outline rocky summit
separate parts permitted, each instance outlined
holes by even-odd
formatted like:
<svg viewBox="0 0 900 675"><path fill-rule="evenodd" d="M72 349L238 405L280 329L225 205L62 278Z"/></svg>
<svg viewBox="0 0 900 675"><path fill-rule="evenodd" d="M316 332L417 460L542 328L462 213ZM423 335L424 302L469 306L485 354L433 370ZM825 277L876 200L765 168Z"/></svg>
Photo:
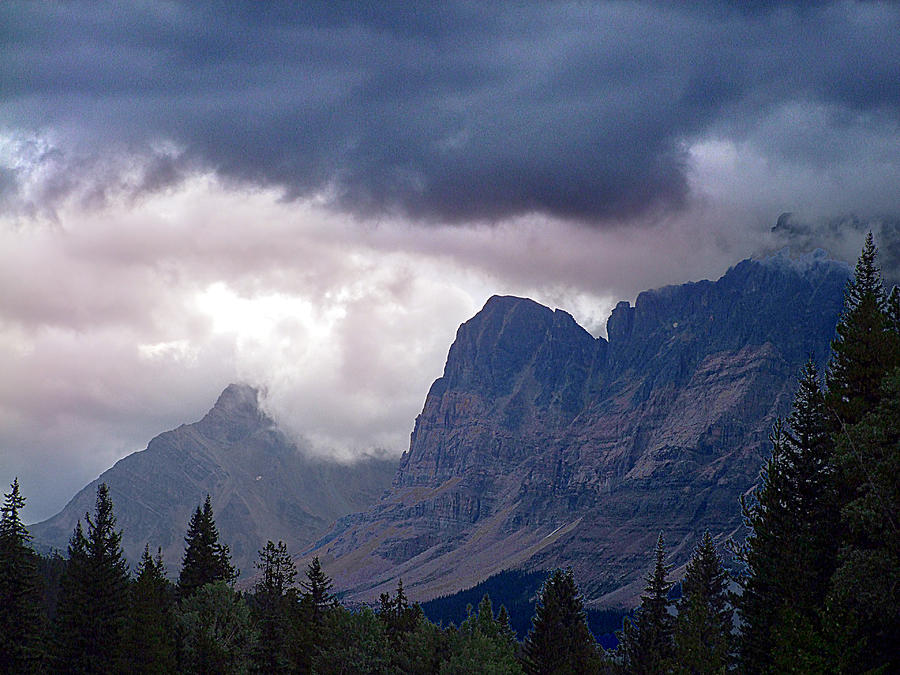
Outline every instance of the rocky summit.
<svg viewBox="0 0 900 675"><path fill-rule="evenodd" d="M431 387L390 490L367 511L342 518L314 550L349 600L371 601L401 581L412 598L421 600L458 591L506 568L547 569L571 565L589 604L597 606L631 605L643 587L657 533L664 532L672 564L683 565L706 528L720 544L740 528L739 496L753 486L770 447L768 437L774 420L788 413L800 366L811 356L821 365L827 357L850 269L818 252L795 260L783 253L762 261L744 260L718 279L642 292L634 304L619 302L607 322L608 339L592 337L568 314L522 298L493 296L479 313L460 327L441 376Z"/></svg>
<svg viewBox="0 0 900 675"><path fill-rule="evenodd" d="M171 577L177 577L184 549L184 537L193 510L210 494L221 541L231 546L234 564L246 575L255 573L254 561L267 540L284 540L293 551L307 547L340 516L369 507L389 485L397 467L396 459L368 457L348 465L309 457L300 451L259 408L257 391L247 385L229 384L210 411L201 420L158 435L141 451L128 455L79 492L60 513L29 528L39 548L54 547L64 552L77 520L93 512L98 482L108 483L126 556L134 565L148 542L153 552L160 546Z"/></svg>

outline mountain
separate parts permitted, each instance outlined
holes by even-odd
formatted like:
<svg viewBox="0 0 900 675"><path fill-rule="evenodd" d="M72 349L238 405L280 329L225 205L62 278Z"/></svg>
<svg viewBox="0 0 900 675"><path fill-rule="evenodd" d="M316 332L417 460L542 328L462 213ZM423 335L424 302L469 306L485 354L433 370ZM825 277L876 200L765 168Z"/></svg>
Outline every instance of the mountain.
<svg viewBox="0 0 900 675"><path fill-rule="evenodd" d="M163 433L151 440L146 449L123 458L77 494L60 513L29 528L38 546L50 546L65 551L76 521L87 512L93 513L97 484L108 483L118 527L123 530L123 550L134 565L147 542L153 551L160 545L170 574L177 577L184 549L184 538L192 511L210 494L221 541L231 546L234 564L246 575L254 573L253 561L267 540L284 540L293 551L309 545L338 517L369 507L389 485L398 465L395 459L368 457L349 465L305 456L259 408L257 391L247 385L231 384L224 390L211 410L200 421Z"/></svg>
<svg viewBox="0 0 900 675"><path fill-rule="evenodd" d="M571 565L588 602L594 606L629 605L640 593L658 532L663 530L673 563L682 565L706 527L720 543L740 527L738 497L753 485L769 448L768 435L775 418L788 412L799 368L811 354L820 365L827 357L850 268L818 252L795 260L783 253L763 261L743 260L716 282L702 281L640 293L634 305L618 303L607 322L608 339L591 337L570 315L522 298L493 296L476 316L459 327L442 375L432 385L390 490L367 511L342 518L313 550L349 601L371 601L401 580L411 598L425 600L471 586L504 569L538 570Z"/></svg>

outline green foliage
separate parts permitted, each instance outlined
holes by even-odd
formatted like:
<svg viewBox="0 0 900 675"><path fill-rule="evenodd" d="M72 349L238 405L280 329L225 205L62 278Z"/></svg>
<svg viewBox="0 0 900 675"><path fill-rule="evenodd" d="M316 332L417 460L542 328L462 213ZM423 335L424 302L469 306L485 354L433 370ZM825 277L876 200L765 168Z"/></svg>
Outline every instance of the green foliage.
<svg viewBox="0 0 900 675"><path fill-rule="evenodd" d="M729 607L727 590L728 578L708 530L707 530L688 564L682 586L683 595L678 604L678 612L674 630L674 672L695 675L726 672L730 663L730 636L734 611Z"/></svg>
<svg viewBox="0 0 900 675"><path fill-rule="evenodd" d="M842 512L845 534L839 557L839 566L834 575L828 597L826 617L842 665L850 669L873 669L887 665L889 672L900 672L900 661L895 648L900 642L900 533L897 528L900 523L900 368L884 380L880 403L859 422L838 436L835 459L847 490Z"/></svg>
<svg viewBox="0 0 900 675"><path fill-rule="evenodd" d="M34 559L36 565L41 593L40 603L41 613L47 622L53 622L56 615L56 608L61 586L61 580L68 562L56 551L47 556L36 555Z"/></svg>
<svg viewBox="0 0 900 675"><path fill-rule="evenodd" d="M743 624L741 652L742 665L747 672L762 672L772 666L773 645L777 643L779 619L789 606L798 617L794 624L805 626L801 634L810 638L807 644L794 644L793 649L814 652L822 648L820 615L831 576L835 568L840 529L835 471L832 460L833 444L824 396L820 389L815 364L810 360L802 371L788 426L777 424L772 436L772 453L753 496L742 501L745 522L751 531L740 555L748 566L738 607Z"/></svg>
<svg viewBox="0 0 900 675"><path fill-rule="evenodd" d="M29 547L30 536L19 515L19 511L24 507L25 499L20 493L17 477L11 485L11 491L5 495L0 520L0 672L17 673L35 672L39 666L42 656L41 636L43 627L39 608L41 604L41 591L35 556Z"/></svg>
<svg viewBox="0 0 900 675"><path fill-rule="evenodd" d="M293 561L283 541L279 541L276 546L270 539L264 548L259 551L259 560L254 564L262 575L256 585L257 597L282 598L293 583L297 572Z"/></svg>
<svg viewBox="0 0 900 675"><path fill-rule="evenodd" d="M383 623L368 607L358 612L350 612L342 607L325 615L324 630L328 637L313 658L311 672L315 674L350 673L362 675L385 675L396 672L391 666L391 651Z"/></svg>
<svg viewBox="0 0 900 675"><path fill-rule="evenodd" d="M99 484L94 518L85 513L87 536L78 521L68 547L69 561L62 579L57 611L53 649L53 663L55 671L71 673L109 673L119 660L128 602L128 570L121 548L121 532L116 532L112 504L107 485Z"/></svg>
<svg viewBox="0 0 900 675"><path fill-rule="evenodd" d="M461 675L472 674L495 675L516 674L524 672L516 657L517 644L509 625L507 613L501 607L501 613L495 619L490 597L486 594L479 605L477 614L470 614L457 631L453 633L450 639L450 652L448 660L441 664L440 675Z"/></svg>
<svg viewBox="0 0 900 675"><path fill-rule="evenodd" d="M828 405L837 426L855 424L879 402L882 379L900 363L900 335L893 329L880 271L877 265L877 251L870 231L856 266L854 277L848 284L843 312L836 328L837 337L832 343L832 356L828 376ZM896 306L896 297L890 301Z"/></svg>
<svg viewBox="0 0 900 675"><path fill-rule="evenodd" d="M182 601L176 617L182 640L180 659L180 672L207 675L222 673L242 674L251 672L251 655L256 639L249 609L243 599L225 581L217 581L201 587Z"/></svg>
<svg viewBox="0 0 900 675"><path fill-rule="evenodd" d="M269 673L281 673L294 672L299 666L292 646L304 641L295 628L300 620L300 605L296 589L290 588L297 573L292 558L287 552L286 545L281 541L276 545L270 540L259 553L259 560L256 565L262 575L257 583L251 607L259 635L253 655L254 664L259 671Z"/></svg>
<svg viewBox="0 0 900 675"><path fill-rule="evenodd" d="M669 611L671 604L668 594L674 584L666 579L671 567L665 563L665 548L662 533L659 534L655 550L655 564L653 570L646 579L647 585L641 599L641 605L636 611L634 620L625 619L621 635L619 651L627 672L640 675L666 672L671 663L673 652L673 618Z"/></svg>
<svg viewBox="0 0 900 675"><path fill-rule="evenodd" d="M180 598L188 597L204 585L218 581L232 582L237 576L237 572L231 564L229 548L219 542L219 535L214 520L210 497L208 494L202 508L198 506L190 521L185 541L186 545L181 571L178 582L178 591Z"/></svg>
<svg viewBox="0 0 900 675"><path fill-rule="evenodd" d="M416 628L421 610L415 606L410 606L404 591L401 577L398 581L397 591L392 599L388 593L381 593L380 598L380 608L378 615L384 626L387 634L393 645L397 646L402 637Z"/></svg>
<svg viewBox="0 0 900 675"><path fill-rule="evenodd" d="M383 626L390 648L390 661L392 672L417 673L436 673L448 647L446 637L443 632L426 619L419 604L410 605L403 589L402 579L399 579L396 594L392 599L388 593L382 593L380 597L380 607L377 615Z"/></svg>
<svg viewBox="0 0 900 675"><path fill-rule="evenodd" d="M588 630L582 597L576 585L572 571L555 570L545 582L537 606L531 629L524 643L524 663L526 672L538 674L589 673L595 671L598 659L595 641Z"/></svg>
<svg viewBox="0 0 900 675"><path fill-rule="evenodd" d="M301 582L302 594L304 599L311 609L311 620L317 625L322 623L327 610L335 605L335 599L332 593L333 583L331 579L322 569L317 555L308 565L306 572L306 580Z"/></svg>
<svg viewBox="0 0 900 675"><path fill-rule="evenodd" d="M420 603L425 614L434 623L446 625L460 625L468 615L467 608L478 604L485 594L489 594L495 604L499 604L506 609L510 624L519 639L523 639L530 629L537 596L546 578L546 573L538 571L528 572L518 569L503 571L493 575L471 588ZM590 626L591 616L589 611L588 620Z"/></svg>
<svg viewBox="0 0 900 675"><path fill-rule="evenodd" d="M174 588L165 576L165 569L160 548L155 558L151 554L147 544L140 561L136 578L130 589L130 599L123 641L122 670L128 673L164 674L174 672L176 667L176 653L174 615Z"/></svg>

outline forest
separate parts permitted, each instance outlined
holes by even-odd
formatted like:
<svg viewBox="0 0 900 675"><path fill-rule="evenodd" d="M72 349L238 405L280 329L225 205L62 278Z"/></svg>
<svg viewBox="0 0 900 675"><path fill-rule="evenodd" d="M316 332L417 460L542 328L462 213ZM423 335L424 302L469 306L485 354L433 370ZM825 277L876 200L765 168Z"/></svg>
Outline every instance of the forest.
<svg viewBox="0 0 900 675"><path fill-rule="evenodd" d="M25 503L16 478L4 498L0 526L0 673L700 673L900 673L900 536L900 290L886 291L877 263L877 250L870 233L848 284L828 366L823 373L811 359L798 375L798 386L790 414L771 430L771 451L755 488L739 499L746 530L724 547L702 532L676 594L663 531L648 558L646 584L639 605L622 620L615 648L605 649L590 630L584 601L571 570L552 570L544 576L527 632L521 640L505 607L495 607L487 593L459 624L429 621L421 606L409 600L401 582L373 608L343 606L317 557L300 575L284 543L270 541L259 552L253 589L237 590L228 545L220 540L210 499L198 506L187 527L182 565L174 584L149 544L133 573L124 560L112 502L105 484L98 487L95 510L75 526L65 557L37 555L19 514Z"/></svg>

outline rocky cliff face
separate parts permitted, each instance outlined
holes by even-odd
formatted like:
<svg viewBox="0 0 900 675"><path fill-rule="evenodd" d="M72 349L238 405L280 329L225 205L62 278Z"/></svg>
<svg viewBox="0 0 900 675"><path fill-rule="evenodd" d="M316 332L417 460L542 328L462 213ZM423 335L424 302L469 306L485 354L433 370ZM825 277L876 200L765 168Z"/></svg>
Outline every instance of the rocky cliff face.
<svg viewBox="0 0 900 675"><path fill-rule="evenodd" d="M567 314L521 298L494 297L458 331L443 374L431 387L390 491L368 511L345 518L319 544L316 552L351 598L370 601L401 577L412 598L425 599L469 586L504 568L522 566L533 569L572 565L588 600L595 604L628 604L640 591L657 533L664 531L675 564L683 564L705 528L722 541L740 525L738 496L752 486L768 448L768 433L775 418L788 412L798 369L810 354L821 364L826 359L849 269L818 254L794 261L783 255L761 262L743 261L715 282L705 281L640 293L634 305L619 303L607 322L608 340L592 337Z"/></svg>
<svg viewBox="0 0 900 675"><path fill-rule="evenodd" d="M245 574L254 574L253 562L268 539L283 540L295 551L310 545L336 518L369 507L389 485L397 466L396 460L369 458L350 466L305 457L258 407L257 391L246 385L229 385L204 419L156 436L144 450L125 457L79 492L59 514L29 528L37 544L65 550L77 519L94 510L97 483L108 483L119 528L123 530L123 549L132 563L138 560L147 542L153 551L161 545L170 575L178 576L188 522L195 508L210 493L221 540L232 548L233 562Z"/></svg>

